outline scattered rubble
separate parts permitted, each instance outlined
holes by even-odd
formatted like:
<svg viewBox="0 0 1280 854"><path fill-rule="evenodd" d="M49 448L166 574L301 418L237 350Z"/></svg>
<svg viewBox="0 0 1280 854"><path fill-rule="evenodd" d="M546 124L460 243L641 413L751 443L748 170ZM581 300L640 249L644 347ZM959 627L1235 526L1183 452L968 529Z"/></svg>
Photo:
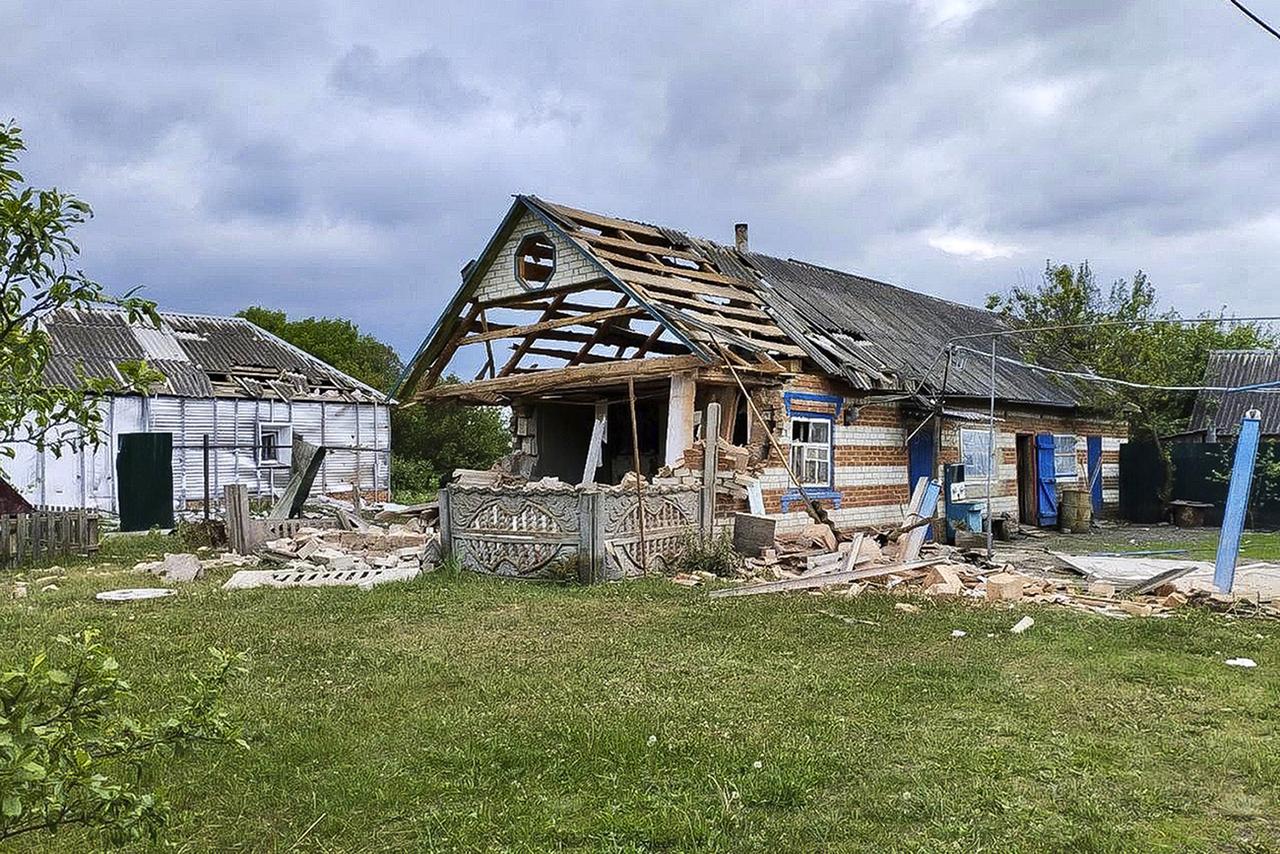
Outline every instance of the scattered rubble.
<svg viewBox="0 0 1280 854"><path fill-rule="evenodd" d="M222 588L234 590L263 586L281 587L304 586L356 586L364 589L390 581L409 580L436 567L441 561L441 547L438 532L424 529L419 515L404 523L393 523L385 527L367 523L354 530L325 529L304 527L292 536L268 541L261 551L262 560L274 566L268 569L238 571Z"/></svg>
<svg viewBox="0 0 1280 854"><path fill-rule="evenodd" d="M966 549L933 542L920 545L918 559L902 560L911 524L891 530L835 531L823 525L811 525L795 533L777 533L772 543L747 556L729 586L713 590L710 595L716 598L794 591L823 592L851 597L872 589L925 596L983 601L993 605L1051 604L1120 619L1166 616L1174 609L1195 606L1242 615L1280 618L1280 564L1254 564L1238 567L1234 593L1222 594L1213 585L1213 564L1182 559L1121 554L1078 556L1027 548L1001 548L989 562L985 549ZM687 586L700 586L704 580L692 575L677 575L672 581ZM760 533L753 516L739 514L755 536Z"/></svg>
<svg viewBox="0 0 1280 854"><path fill-rule="evenodd" d="M255 556L244 556L228 552L213 558L202 560L192 553L166 553L161 561L141 562L135 565L134 570L155 575L166 581L181 583L189 582L203 578L208 570L229 567L255 566L260 560Z"/></svg>

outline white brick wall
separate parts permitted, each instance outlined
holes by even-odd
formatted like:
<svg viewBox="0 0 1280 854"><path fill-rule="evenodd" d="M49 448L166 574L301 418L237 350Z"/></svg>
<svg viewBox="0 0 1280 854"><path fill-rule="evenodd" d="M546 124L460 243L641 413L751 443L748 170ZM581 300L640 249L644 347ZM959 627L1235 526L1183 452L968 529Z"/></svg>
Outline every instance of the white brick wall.
<svg viewBox="0 0 1280 854"><path fill-rule="evenodd" d="M507 242L502 246L490 268L477 285L476 297L481 300L501 299L528 292L515 276L515 252L521 240L527 235L540 232L546 235L556 248L556 267L548 286L557 286L579 284L602 278L600 268L578 248L547 227L543 221L527 211L516 225Z"/></svg>
<svg viewBox="0 0 1280 854"><path fill-rule="evenodd" d="M849 486L877 486L891 484L905 484L907 480L907 466L837 466L835 473L835 484L837 488Z"/></svg>
<svg viewBox="0 0 1280 854"><path fill-rule="evenodd" d="M886 446L900 447L904 445L907 437L906 431L901 428L878 426L860 426L855 424L851 426L837 425L835 430L834 439L836 445L845 446L881 447Z"/></svg>

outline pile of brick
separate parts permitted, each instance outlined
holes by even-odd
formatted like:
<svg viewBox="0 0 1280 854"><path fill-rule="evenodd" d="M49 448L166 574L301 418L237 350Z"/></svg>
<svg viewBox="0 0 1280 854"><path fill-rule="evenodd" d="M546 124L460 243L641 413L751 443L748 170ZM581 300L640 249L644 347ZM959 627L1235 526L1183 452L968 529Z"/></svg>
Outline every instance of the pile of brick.
<svg viewBox="0 0 1280 854"><path fill-rule="evenodd" d="M386 527L370 525L363 529L350 531L331 529L301 528L295 535L266 542L262 552L263 559L296 570L359 571L372 569L429 570L439 565L441 558L440 537L435 531L414 530L415 526L393 524Z"/></svg>
<svg viewBox="0 0 1280 854"><path fill-rule="evenodd" d="M761 461L753 460L749 449L734 445L721 438L718 442L718 452L716 477L717 513L737 509L746 509L748 498L748 490L757 483L763 468ZM696 440L673 465L661 467L652 480L653 485L676 485L701 488L705 444L703 440Z"/></svg>

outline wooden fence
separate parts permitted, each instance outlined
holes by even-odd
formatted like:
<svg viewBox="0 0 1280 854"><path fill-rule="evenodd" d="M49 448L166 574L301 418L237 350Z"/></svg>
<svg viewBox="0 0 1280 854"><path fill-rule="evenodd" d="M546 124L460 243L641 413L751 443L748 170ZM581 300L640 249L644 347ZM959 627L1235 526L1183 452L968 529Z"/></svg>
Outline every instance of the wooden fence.
<svg viewBox="0 0 1280 854"><path fill-rule="evenodd" d="M0 568L11 568L72 555L86 555L98 551L100 534L99 517L95 512L82 509L67 509L45 508L29 513L0 516Z"/></svg>

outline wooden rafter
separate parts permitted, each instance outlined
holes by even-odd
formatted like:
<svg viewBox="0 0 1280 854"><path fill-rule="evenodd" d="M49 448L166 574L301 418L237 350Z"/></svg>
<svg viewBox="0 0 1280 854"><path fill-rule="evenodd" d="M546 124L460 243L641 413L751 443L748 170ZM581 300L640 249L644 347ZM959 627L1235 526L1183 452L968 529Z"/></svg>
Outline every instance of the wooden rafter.
<svg viewBox="0 0 1280 854"><path fill-rule="evenodd" d="M591 325L597 322L622 317L633 316L645 313L643 308L637 306L625 307L626 297L623 303L614 308L590 312L585 314L560 317L519 326L505 326L491 325L484 331L466 338L460 344L464 346L471 344L540 333L567 326L582 325Z"/></svg>
<svg viewBox="0 0 1280 854"><path fill-rule="evenodd" d="M615 321L616 317L609 317L600 321L594 333L582 346L570 362L572 366L588 360L591 348L601 341ZM616 308L621 309L630 299L628 295L623 295Z"/></svg>
<svg viewBox="0 0 1280 854"><path fill-rule="evenodd" d="M498 373L498 377L506 376L515 368L526 351L535 342L536 334L526 334L522 342L518 345L510 358ZM553 318L557 310L566 298L567 293L558 293L547 305L539 322L547 321Z"/></svg>

